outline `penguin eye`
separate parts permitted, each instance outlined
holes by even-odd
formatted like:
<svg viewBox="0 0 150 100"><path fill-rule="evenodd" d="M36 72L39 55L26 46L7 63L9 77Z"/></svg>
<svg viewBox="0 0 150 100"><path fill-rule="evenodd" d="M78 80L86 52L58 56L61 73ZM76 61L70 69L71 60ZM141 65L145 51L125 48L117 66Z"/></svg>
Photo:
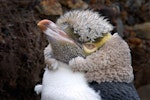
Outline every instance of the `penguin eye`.
<svg viewBox="0 0 150 100"><path fill-rule="evenodd" d="M99 37L95 39L94 38L94 43L99 42L102 38L103 37Z"/></svg>
<svg viewBox="0 0 150 100"><path fill-rule="evenodd" d="M88 28L89 33L92 29L90 28Z"/></svg>
<svg viewBox="0 0 150 100"><path fill-rule="evenodd" d="M77 31L76 31L72 28L71 27L67 27L65 30L65 31L70 37L71 38L76 41L78 41L79 37L80 37L77 33L79 32Z"/></svg>
<svg viewBox="0 0 150 100"><path fill-rule="evenodd" d="M74 30L74 34L77 34L78 32L78 30Z"/></svg>

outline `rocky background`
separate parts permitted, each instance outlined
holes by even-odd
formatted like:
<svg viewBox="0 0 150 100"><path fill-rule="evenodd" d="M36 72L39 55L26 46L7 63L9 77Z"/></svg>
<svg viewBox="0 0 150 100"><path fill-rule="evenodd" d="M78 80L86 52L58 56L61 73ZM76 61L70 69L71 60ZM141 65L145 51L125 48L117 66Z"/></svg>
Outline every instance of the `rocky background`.
<svg viewBox="0 0 150 100"><path fill-rule="evenodd" d="M50 19L54 22L61 15L66 12L75 9L91 9L98 12L103 15L109 18L111 22L115 27L114 32L118 31L117 32L126 40L130 47L133 61L133 65L135 77L134 83L139 94L142 100L150 100L150 94L149 96L150 90L150 0L0 0L0 100L40 100L40 96L38 96L33 92L35 84L41 82L41 78L43 73L43 68L45 67L43 59L43 48L47 45L47 41L45 40L45 36L41 34L41 31L37 27L37 22L42 19Z"/></svg>

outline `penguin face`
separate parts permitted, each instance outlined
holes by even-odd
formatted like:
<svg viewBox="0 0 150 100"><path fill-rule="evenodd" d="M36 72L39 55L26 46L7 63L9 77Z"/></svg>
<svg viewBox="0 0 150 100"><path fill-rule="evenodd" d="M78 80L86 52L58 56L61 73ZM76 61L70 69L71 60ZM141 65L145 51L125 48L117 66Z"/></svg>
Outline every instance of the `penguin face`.
<svg viewBox="0 0 150 100"><path fill-rule="evenodd" d="M72 11L67 13L62 16L57 20L56 24L49 20L43 20L38 23L38 25L43 31L47 36L49 41L52 46L53 54L55 59L62 61L62 59L64 59L63 62L69 62L69 60L78 56L85 57L91 54L99 49L111 36L109 33L113 28L111 24L108 23L106 19L103 19L105 18L98 15L100 14L87 10L85 11Z"/></svg>
<svg viewBox="0 0 150 100"><path fill-rule="evenodd" d="M102 38L101 36L94 39L93 38L93 42L92 40L84 41L80 40L80 35L76 33L74 33L74 29L69 26L66 27L65 25L66 28L63 28L63 29L69 36L70 37L74 40L76 44L82 48L84 53L87 55L89 55L93 53L94 52L100 48L98 47L101 47L105 42L106 41L111 38L111 34L107 33L108 34L103 34Z"/></svg>
<svg viewBox="0 0 150 100"><path fill-rule="evenodd" d="M87 54L85 55L89 55L91 54L100 48L104 43L107 40L111 37L110 34L108 36L108 32L109 34L111 30L112 32L113 27L104 17L99 15L98 13L88 10L74 10L76 11L72 11L68 12L62 16L57 20L56 24L72 38L76 43L82 47L83 51Z"/></svg>
<svg viewBox="0 0 150 100"><path fill-rule="evenodd" d="M53 54L52 56L58 60L62 61L63 62L68 63L71 59L76 57L79 56L85 57L85 53L84 53L82 48L79 48L81 47L77 45L73 39L69 37L70 36L63 31L64 30L59 29L59 28L56 24L49 20L43 20L38 23L39 28L44 32L42 33L45 33L49 42L51 45Z"/></svg>

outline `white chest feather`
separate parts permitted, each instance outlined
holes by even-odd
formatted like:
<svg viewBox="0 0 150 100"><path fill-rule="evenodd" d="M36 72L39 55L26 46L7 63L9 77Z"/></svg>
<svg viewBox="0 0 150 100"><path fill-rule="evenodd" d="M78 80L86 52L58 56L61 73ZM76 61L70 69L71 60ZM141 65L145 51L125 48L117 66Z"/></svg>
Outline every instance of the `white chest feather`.
<svg viewBox="0 0 150 100"><path fill-rule="evenodd" d="M37 92L41 92L41 100L101 100L101 99L98 93L96 93L93 89L89 87L83 74L81 73L73 72L67 67L70 67L66 65L62 63L61 62L61 67L57 67L59 68L56 70L52 70L52 71L46 68L44 74L43 78L42 85L36 85L35 87L35 91Z"/></svg>

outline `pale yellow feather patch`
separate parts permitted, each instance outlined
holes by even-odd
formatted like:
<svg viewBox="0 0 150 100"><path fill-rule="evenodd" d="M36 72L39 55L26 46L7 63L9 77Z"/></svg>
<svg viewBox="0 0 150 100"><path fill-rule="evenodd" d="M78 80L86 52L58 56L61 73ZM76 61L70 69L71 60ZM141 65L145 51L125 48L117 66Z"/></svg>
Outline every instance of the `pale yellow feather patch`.
<svg viewBox="0 0 150 100"><path fill-rule="evenodd" d="M93 43L95 42L88 42L83 44L83 48L85 53L88 54L90 54L94 52L98 49L109 40L112 36L110 33L108 33L104 35L102 39L101 39L97 42Z"/></svg>

